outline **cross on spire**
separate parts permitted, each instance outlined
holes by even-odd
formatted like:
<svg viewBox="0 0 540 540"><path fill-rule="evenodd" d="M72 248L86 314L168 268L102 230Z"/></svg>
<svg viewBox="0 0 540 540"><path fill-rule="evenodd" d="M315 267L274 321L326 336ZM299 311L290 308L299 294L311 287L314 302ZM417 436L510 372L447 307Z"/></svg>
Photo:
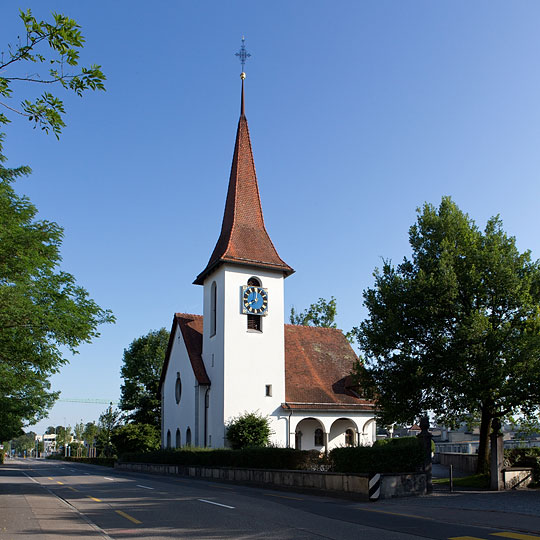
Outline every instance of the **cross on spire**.
<svg viewBox="0 0 540 540"><path fill-rule="evenodd" d="M245 64L248 58L251 57L251 54L247 52L245 45L245 38L246 37L242 36L242 43L240 49L235 55L239 58L242 68L242 74L244 71Z"/></svg>

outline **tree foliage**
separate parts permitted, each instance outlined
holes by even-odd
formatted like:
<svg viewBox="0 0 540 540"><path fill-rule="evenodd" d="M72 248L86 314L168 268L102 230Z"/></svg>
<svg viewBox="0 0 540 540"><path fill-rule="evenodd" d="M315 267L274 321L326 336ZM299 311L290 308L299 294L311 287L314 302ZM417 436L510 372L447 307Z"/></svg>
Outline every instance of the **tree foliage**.
<svg viewBox="0 0 540 540"><path fill-rule="evenodd" d="M89 296L86 290L77 284L73 275L58 269L61 261L60 248L63 232L56 223L35 220L37 210L27 198L18 196L7 182L0 182L0 439L8 439L19 432L24 422L35 422L44 416L45 412L54 402L59 393L50 391L49 376L59 371L60 366L66 363L65 351L76 353L79 345L99 336L97 325L115 320L110 312L99 307Z"/></svg>
<svg viewBox="0 0 540 540"><path fill-rule="evenodd" d="M120 412L112 407L112 402L107 409L100 415L98 423L97 443L96 445L99 451L99 455L105 457L111 457L115 455L116 449L112 440L112 437L115 430L119 425L120 419Z"/></svg>
<svg viewBox="0 0 540 540"><path fill-rule="evenodd" d="M166 329L162 328L135 339L128 348L124 350L123 365L121 369L121 375L124 381L121 390L120 409L127 413L127 419L133 422L141 424L151 424L159 429L161 421L160 401L158 395L158 389L161 372L169 339L169 333Z"/></svg>
<svg viewBox="0 0 540 540"><path fill-rule="evenodd" d="M115 321L111 313L100 308L76 282L72 275L59 269L61 260L60 249L64 229L54 222L36 219L37 209L26 197L17 195L12 186L17 179L31 172L29 167L6 168L2 147L4 134L0 132L0 440L11 438L21 433L24 424L37 422L53 404L59 393L50 391L49 377L67 362L62 352L76 353L79 345L98 336L98 324ZM11 121L8 117L9 112L21 114L46 132L51 131L58 137L65 124L63 101L47 92L34 99L23 99L18 110L5 101L14 98L13 85L18 82L17 89L59 86L80 96L86 90L102 90L104 78L99 66L78 68L79 51L84 42L79 25L64 15L53 14L53 22L37 21L29 10L20 14L27 35L3 53L0 67L0 124L5 125ZM48 67L48 76L43 78L38 74L28 75L28 62ZM77 68L73 74L68 71Z"/></svg>
<svg viewBox="0 0 540 540"><path fill-rule="evenodd" d="M24 26L25 36L16 43L9 44L7 50L2 53L0 67L0 97L8 100L13 98L13 87L15 83L19 92L22 85L26 89L43 86L48 89L57 86L81 96L85 90L105 90L104 83L105 77L99 65L84 67L79 66L80 49L84 46L85 39L77 23L65 15L53 13L51 22L37 20L29 9L25 11L20 10L20 17ZM65 110L63 101L47 90L37 97L30 94L26 99L22 99L18 108L0 100L0 104L4 112L0 114L0 123L5 124L10 121L8 114L13 113L26 117L32 124L46 132L52 131L57 138L65 124L63 117ZM46 71L42 74L35 71L41 69ZM28 63L36 65L30 70Z"/></svg>
<svg viewBox="0 0 540 540"><path fill-rule="evenodd" d="M294 307L291 307L290 318L290 323L296 325L336 328L335 318L337 314L337 310L336 299L332 296L330 300L328 301L323 298L319 298L317 302L310 305L310 307L300 313L297 313Z"/></svg>
<svg viewBox="0 0 540 540"><path fill-rule="evenodd" d="M150 452L159 449L161 444L160 429L153 425L132 423L117 427L112 434L112 442L116 449L119 456L127 452Z"/></svg>
<svg viewBox="0 0 540 540"><path fill-rule="evenodd" d="M26 450L26 452L30 452L36 448L35 433L30 431L15 438L11 441L11 448L15 450L16 454L23 454Z"/></svg>
<svg viewBox="0 0 540 540"><path fill-rule="evenodd" d="M375 270L375 286L363 292L369 316L355 331L360 347L365 354L365 364L358 363L355 371L363 386L376 399L383 423L408 422L431 409L441 422L451 426L475 416L481 418L479 470L485 467L491 421L513 413L532 414L540 403L540 271L538 262L532 261L530 252L519 253L513 237L507 236L498 217L491 218L483 231L446 196L438 208L425 204L408 234L413 255L396 267L386 260L381 271Z"/></svg>
<svg viewBox="0 0 540 540"><path fill-rule="evenodd" d="M268 418L254 412L249 413L247 412L239 416L233 418L227 423L226 430L226 436L233 449L240 449L253 446L257 447L264 446L268 446L272 431L270 427Z"/></svg>

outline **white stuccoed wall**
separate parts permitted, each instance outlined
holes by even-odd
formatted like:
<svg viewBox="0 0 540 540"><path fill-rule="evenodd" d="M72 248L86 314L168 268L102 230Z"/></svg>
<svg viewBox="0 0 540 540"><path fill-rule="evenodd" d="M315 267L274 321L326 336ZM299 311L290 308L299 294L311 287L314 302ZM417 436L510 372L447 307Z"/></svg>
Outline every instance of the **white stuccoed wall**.
<svg viewBox="0 0 540 540"><path fill-rule="evenodd" d="M284 308L283 277L282 273L232 265L222 265L204 281L204 331L203 342L204 360L212 385L209 414L209 432L212 436L212 447L225 446L223 423L245 412L259 412L270 417L274 443L285 446L287 441L287 422L280 405L285 399L284 348ZM268 289L268 315L262 318L262 333L247 330L247 315L241 313L241 290L251 276L258 278L264 288ZM214 280L217 285L217 329L215 337L209 337L210 329L211 285ZM266 384L272 385L272 397L265 397ZM214 365L212 368L212 354L214 354Z"/></svg>
<svg viewBox="0 0 540 540"><path fill-rule="evenodd" d="M195 445L195 434L196 428L194 424L195 414L195 405L197 393L197 384L180 330L176 325L174 344L171 351L166 377L163 388L164 396L164 404L162 444L166 448L166 438L167 430L171 431L171 447L175 446L176 429L180 427L181 435L181 445L185 444L186 431L189 426L192 433L192 441ZM175 393L175 388L177 372L181 373L182 391L180 403L176 404Z"/></svg>

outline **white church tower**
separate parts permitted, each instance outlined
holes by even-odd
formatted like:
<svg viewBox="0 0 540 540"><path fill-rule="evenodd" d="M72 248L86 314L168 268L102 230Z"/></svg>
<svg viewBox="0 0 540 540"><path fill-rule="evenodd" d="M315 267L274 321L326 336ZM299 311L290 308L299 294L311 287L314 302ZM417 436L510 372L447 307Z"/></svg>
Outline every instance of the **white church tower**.
<svg viewBox="0 0 540 540"><path fill-rule="evenodd" d="M232 418L246 412L257 412L270 418L273 443L285 446L288 440L286 415L281 406L285 396L284 293L284 278L293 273L293 269L280 258L265 228L244 104L244 73L242 73L241 109L221 233L207 265L193 282L204 287L202 358L212 387L207 392L205 407L206 441L205 446L221 447L226 445L224 425Z"/></svg>

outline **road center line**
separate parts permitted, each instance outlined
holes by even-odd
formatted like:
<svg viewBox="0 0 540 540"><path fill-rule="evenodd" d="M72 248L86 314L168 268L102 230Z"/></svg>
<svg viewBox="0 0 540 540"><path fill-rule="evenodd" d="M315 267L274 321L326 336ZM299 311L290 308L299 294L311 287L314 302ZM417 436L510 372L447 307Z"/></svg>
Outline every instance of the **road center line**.
<svg viewBox="0 0 540 540"><path fill-rule="evenodd" d="M141 524L142 522L133 517L126 513L120 510L115 510L116 513L125 518L136 524Z"/></svg>
<svg viewBox="0 0 540 540"><path fill-rule="evenodd" d="M57 484L62 485L64 485L64 483L60 481L57 481Z"/></svg>
<svg viewBox="0 0 540 540"><path fill-rule="evenodd" d="M142 485L138 485L136 486L142 488L146 489L153 490L154 488Z"/></svg>
<svg viewBox="0 0 540 540"><path fill-rule="evenodd" d="M197 499L201 502L202 502L223 507L230 509L234 509L235 507L219 503L207 500L201 499Z"/></svg>
<svg viewBox="0 0 540 540"><path fill-rule="evenodd" d="M95 501L96 502L102 502L101 499L100 499L87 495L87 497Z"/></svg>

